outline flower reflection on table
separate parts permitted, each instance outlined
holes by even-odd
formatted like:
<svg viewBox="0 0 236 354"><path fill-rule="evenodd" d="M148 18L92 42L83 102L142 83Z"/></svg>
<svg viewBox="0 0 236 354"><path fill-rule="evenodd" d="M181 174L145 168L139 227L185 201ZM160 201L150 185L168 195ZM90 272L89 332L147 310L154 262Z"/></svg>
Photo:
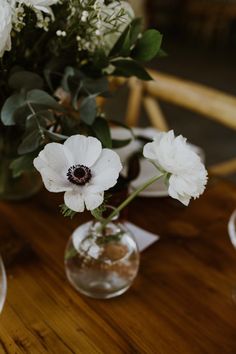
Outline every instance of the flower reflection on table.
<svg viewBox="0 0 236 354"><path fill-rule="evenodd" d="M0 257L0 312L1 314L1 310L2 311L6 296L7 286L7 282L5 270L1 256Z"/></svg>

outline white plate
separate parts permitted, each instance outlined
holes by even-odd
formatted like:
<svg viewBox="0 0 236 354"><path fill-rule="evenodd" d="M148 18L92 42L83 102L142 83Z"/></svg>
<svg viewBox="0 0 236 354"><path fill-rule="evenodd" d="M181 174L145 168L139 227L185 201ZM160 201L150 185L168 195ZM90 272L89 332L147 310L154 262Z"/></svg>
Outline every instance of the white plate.
<svg viewBox="0 0 236 354"><path fill-rule="evenodd" d="M130 192L137 189L141 185L150 178L156 175L157 170L149 161L145 159L141 159L140 164L140 173L138 178L131 182L130 187ZM122 148L116 149L116 151L119 155L121 159L122 163L124 167L121 173L124 175L126 174L127 161L131 155L142 148L142 143L138 141L133 140L130 144ZM140 193L140 196L149 197L163 197L168 196L168 191L163 179L160 179ZM141 136L145 137L149 139L153 139L159 132L159 131L151 127L145 128L133 128L133 131L136 136ZM131 134L127 129L123 128L111 128L111 134L113 139L126 139L133 138ZM191 144L188 145L201 157L203 163L205 160L205 156L204 152L201 148Z"/></svg>

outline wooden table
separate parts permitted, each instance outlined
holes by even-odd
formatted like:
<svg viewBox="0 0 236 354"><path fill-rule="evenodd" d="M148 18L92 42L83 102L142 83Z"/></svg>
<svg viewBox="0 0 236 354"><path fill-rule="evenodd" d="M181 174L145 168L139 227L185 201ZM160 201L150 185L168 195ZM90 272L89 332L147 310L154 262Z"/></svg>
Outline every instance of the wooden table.
<svg viewBox="0 0 236 354"><path fill-rule="evenodd" d="M0 203L0 233L12 232L29 240L33 248L32 255L8 269L8 295L6 305L0 319L0 353L30 353L53 353L57 354L72 353L92 354L97 353L113 354L120 353L179 354L236 354L236 253L229 240L227 232L227 224L230 214L236 207L236 186L225 182L216 180L209 182L208 190L202 198L193 202L188 209L170 199L136 199L129 211L129 219L139 225L161 236L161 240L142 254L140 272L132 288L121 297L110 300L93 300L80 295L70 286L65 277L63 265L63 252L70 233L83 219L80 215L71 221L60 216L57 206L61 201L61 196L48 193L44 191L31 200L20 203Z"/></svg>

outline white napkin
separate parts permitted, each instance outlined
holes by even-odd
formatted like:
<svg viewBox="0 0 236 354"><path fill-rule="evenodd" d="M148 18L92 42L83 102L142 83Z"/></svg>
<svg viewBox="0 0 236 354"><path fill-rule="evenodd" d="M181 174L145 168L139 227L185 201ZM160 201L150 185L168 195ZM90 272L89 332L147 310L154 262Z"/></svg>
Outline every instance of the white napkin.
<svg viewBox="0 0 236 354"><path fill-rule="evenodd" d="M149 232L129 222L124 222L125 226L130 230L135 238L139 248L140 253L141 252L143 251L154 243L159 240L160 237L159 236Z"/></svg>

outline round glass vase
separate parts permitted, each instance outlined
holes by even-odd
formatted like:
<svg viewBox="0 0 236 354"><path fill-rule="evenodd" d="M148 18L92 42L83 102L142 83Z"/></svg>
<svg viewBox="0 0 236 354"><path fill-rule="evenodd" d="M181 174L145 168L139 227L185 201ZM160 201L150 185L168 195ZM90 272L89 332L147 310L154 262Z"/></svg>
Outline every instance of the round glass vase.
<svg viewBox="0 0 236 354"><path fill-rule="evenodd" d="M41 189L42 183L40 176L37 171L33 169L26 171L19 176L15 178L12 173L11 164L15 158L7 157L0 153L0 200L21 200L26 199L37 193Z"/></svg>
<svg viewBox="0 0 236 354"><path fill-rule="evenodd" d="M122 223L115 221L109 223L103 228L100 222L96 220L85 223L78 227L71 236L67 245L65 253L65 269L68 280L77 291L92 298L105 299L113 298L122 294L128 290L132 284L138 272L140 258L137 244L132 234Z"/></svg>

